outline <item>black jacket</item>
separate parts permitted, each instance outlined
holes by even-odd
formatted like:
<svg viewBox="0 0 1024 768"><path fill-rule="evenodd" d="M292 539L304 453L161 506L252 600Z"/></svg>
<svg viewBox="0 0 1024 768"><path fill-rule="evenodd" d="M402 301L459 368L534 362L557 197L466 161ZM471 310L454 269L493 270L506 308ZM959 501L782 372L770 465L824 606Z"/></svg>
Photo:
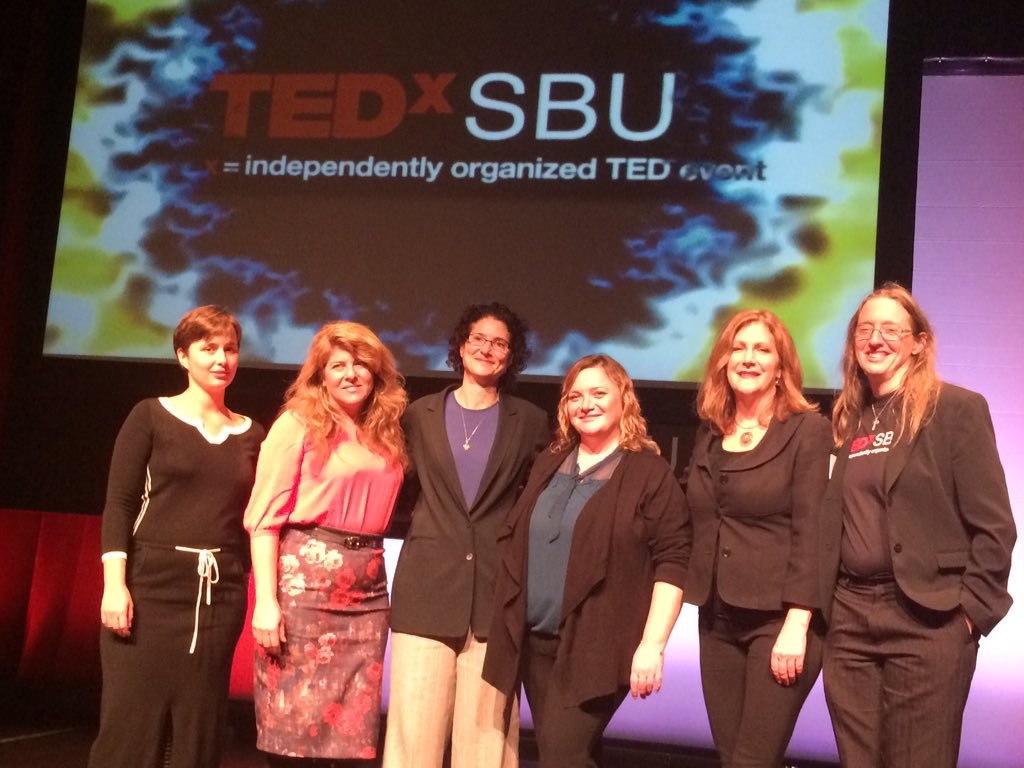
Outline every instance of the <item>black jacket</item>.
<svg viewBox="0 0 1024 768"><path fill-rule="evenodd" d="M828 479L831 432L828 420L814 412L795 413L782 423L773 419L760 443L751 451L732 455L729 465L718 474L717 495L709 463L711 449L718 438L705 424L698 433L687 474L686 495L694 528L694 542L684 600L700 606L710 601L714 570L717 559L717 592L724 601L736 607L763 610L780 610L794 604L806 608L820 608L817 547L821 502Z"/></svg>
<svg viewBox="0 0 1024 768"><path fill-rule="evenodd" d="M503 394L500 399L498 428L475 504L467 508L446 432L443 402L451 388L416 400L405 412L403 424L414 474L407 479L408 488L402 495L407 500L412 495L411 523L396 568L392 590L391 629L402 633L431 636L463 637L470 628L475 636L485 638L490 626L496 568L498 533L526 479L535 454L550 440L547 414L529 402Z"/></svg>
<svg viewBox="0 0 1024 768"><path fill-rule="evenodd" d="M885 469L886 515L895 579L901 591L917 604L936 611L962 609L981 633L987 635L1007 612L1012 602L1006 587L1016 530L987 402L979 394L944 383L934 415L911 441L898 441L888 456ZM838 575L843 516L843 482L850 444L841 449L825 495L821 528L821 593L830 599ZM831 600L824 602L826 620Z"/></svg>

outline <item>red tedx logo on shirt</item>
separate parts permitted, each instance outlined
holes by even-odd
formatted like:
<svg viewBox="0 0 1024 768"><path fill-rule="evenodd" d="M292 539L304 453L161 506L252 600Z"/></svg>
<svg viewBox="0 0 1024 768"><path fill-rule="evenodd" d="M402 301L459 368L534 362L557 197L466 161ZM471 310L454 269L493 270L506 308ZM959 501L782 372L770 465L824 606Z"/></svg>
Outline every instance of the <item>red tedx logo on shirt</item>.
<svg viewBox="0 0 1024 768"><path fill-rule="evenodd" d="M851 442L850 451L851 455L863 451L868 448L881 449L885 449L893 442L894 436L894 431L885 431L856 438Z"/></svg>

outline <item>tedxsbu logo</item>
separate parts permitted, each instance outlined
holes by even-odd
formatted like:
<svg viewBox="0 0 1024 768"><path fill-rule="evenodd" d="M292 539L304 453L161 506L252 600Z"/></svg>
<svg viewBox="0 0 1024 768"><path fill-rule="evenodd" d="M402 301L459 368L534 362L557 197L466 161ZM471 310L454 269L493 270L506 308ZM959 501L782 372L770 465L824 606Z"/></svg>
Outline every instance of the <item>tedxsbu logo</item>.
<svg viewBox="0 0 1024 768"><path fill-rule="evenodd" d="M265 137L275 139L363 139L383 137L395 131L409 115L452 115L454 111L448 93L458 76L454 73L413 73L404 80L386 73L220 73L211 81L210 91L226 93L223 134L227 138ZM646 118L647 126L626 126L623 114L628 82L625 73L613 73L607 85L607 115L599 115L596 105L599 85L590 75L569 72L541 74L529 84L522 78L506 71L482 74L471 83L467 96L473 108L463 119L466 131L479 140L492 141L508 140L523 133L532 119L534 139L574 141L592 134L604 116L613 135L631 142L651 141L665 135L672 121L676 74L661 73L661 91L654 104L642 104L645 116L657 113L657 119ZM254 125L253 97L269 98L269 111L264 125ZM648 78L642 85L646 89L652 85Z"/></svg>
<svg viewBox="0 0 1024 768"><path fill-rule="evenodd" d="M891 430L886 432L881 432L856 438L851 442L850 453L858 453L869 448L882 448L890 446L894 439L894 431Z"/></svg>

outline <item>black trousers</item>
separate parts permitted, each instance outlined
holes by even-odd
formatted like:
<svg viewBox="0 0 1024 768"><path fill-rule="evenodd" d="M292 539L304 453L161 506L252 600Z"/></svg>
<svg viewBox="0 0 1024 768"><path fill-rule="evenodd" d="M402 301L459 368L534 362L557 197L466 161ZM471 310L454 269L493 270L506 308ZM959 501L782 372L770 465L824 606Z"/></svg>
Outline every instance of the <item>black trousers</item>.
<svg viewBox="0 0 1024 768"><path fill-rule="evenodd" d="M803 671L794 685L784 686L776 682L771 672L771 653L785 617L785 611L765 611L737 608L716 602L701 609L698 627L702 686L714 743L723 768L780 768L802 706L817 678L822 666L823 631L819 620L813 620L808 632Z"/></svg>
<svg viewBox="0 0 1024 768"><path fill-rule="evenodd" d="M825 694L843 768L955 768L958 759L963 713L975 667L978 644L960 611L932 611L914 603L891 581L878 584L858 583L842 577L835 591L824 657Z"/></svg>
<svg viewBox="0 0 1024 768"><path fill-rule="evenodd" d="M628 691L623 689L613 694L586 701L577 706L565 706L562 702L561 692L553 681L552 672L559 644L559 637L534 634L528 634L524 649L521 667L524 690L531 709L539 754L539 768L598 768L601 764L601 740L604 731Z"/></svg>

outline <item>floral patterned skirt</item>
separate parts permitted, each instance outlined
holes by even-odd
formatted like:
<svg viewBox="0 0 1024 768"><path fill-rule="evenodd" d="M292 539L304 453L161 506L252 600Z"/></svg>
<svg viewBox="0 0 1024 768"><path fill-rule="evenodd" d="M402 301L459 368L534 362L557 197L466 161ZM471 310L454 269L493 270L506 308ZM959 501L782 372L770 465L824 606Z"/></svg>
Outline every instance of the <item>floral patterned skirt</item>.
<svg viewBox="0 0 1024 768"><path fill-rule="evenodd" d="M287 638L280 655L271 655L256 645L254 698L258 731L257 748L269 753L299 757L375 759L378 745L384 653L388 630L389 610L383 550L378 548L346 549L345 539L353 534L316 526L284 528L280 537L278 594Z"/></svg>

